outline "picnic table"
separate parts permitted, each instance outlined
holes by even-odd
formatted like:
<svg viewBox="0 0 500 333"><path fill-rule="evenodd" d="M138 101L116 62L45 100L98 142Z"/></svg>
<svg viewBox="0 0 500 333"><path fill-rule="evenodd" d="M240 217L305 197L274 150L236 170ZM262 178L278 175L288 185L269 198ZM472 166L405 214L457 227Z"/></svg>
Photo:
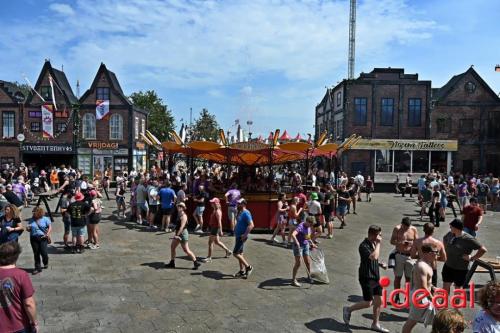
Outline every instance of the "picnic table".
<svg viewBox="0 0 500 333"><path fill-rule="evenodd" d="M496 273L500 273L500 260L491 258L484 258L480 259L476 259L473 263L466 276L465 282L463 287L466 288L475 273L489 273L492 281L497 281L496 277Z"/></svg>

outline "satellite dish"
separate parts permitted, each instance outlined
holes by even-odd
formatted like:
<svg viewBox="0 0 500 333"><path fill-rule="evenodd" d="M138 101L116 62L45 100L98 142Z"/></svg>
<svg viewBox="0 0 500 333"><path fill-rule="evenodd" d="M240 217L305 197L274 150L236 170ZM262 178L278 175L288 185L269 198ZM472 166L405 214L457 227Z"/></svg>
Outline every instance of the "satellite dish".
<svg viewBox="0 0 500 333"><path fill-rule="evenodd" d="M25 135L21 133L17 135L17 139L19 142L23 142L25 139Z"/></svg>

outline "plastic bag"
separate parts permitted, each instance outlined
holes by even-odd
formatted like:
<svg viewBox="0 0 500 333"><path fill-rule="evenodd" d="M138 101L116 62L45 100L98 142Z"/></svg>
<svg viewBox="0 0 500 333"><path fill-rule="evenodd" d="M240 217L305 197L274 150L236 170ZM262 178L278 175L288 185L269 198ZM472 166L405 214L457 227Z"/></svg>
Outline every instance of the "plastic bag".
<svg viewBox="0 0 500 333"><path fill-rule="evenodd" d="M310 274L312 279L318 282L326 284L330 283L327 270L325 265L324 254L322 250L318 248L312 251L310 255L311 261L311 270Z"/></svg>

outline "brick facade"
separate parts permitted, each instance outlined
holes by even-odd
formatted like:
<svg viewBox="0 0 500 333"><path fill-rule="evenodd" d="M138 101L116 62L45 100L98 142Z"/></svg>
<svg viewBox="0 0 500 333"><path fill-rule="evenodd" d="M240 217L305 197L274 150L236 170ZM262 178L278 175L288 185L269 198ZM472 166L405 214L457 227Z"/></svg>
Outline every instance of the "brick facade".
<svg viewBox="0 0 500 333"><path fill-rule="evenodd" d="M0 156L0 164L15 163L15 164L19 163L19 143L16 138L19 133L19 122L22 106L17 101L14 96L14 94L17 90L15 85L4 81L0 81L0 146L1 153ZM4 122L6 126L11 124L12 115L14 117L13 122L13 128L9 126L4 130Z"/></svg>

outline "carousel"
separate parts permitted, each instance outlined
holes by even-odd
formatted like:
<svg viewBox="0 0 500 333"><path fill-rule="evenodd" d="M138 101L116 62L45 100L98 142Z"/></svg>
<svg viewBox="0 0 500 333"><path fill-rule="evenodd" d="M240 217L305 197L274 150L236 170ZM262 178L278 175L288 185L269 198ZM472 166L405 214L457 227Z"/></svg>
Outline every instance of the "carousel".
<svg viewBox="0 0 500 333"><path fill-rule="evenodd" d="M353 135L340 144L334 143L328 143L326 132L322 134L315 143L310 139L304 140L299 134L294 138L290 137L286 130L281 134L280 129L273 131L265 142L262 138L246 141L242 140L237 142L230 143L226 138L224 131L219 129L219 141L196 141L186 142L175 132L170 133L173 140L161 143L165 156L182 156L188 160L197 159L219 164L226 167L251 168L267 167L270 173L269 181L274 181L273 168L284 164L293 165L298 162L304 162L308 171L309 162L316 158L321 157L326 159L338 166L337 159L339 152L350 148L359 140L359 136ZM242 196L248 201L248 208L253 216L256 229L271 230L275 226L276 204L278 192L270 186L266 192L242 192ZM221 201L223 212L227 209L224 196L225 193L215 193L214 196L218 197ZM204 221L208 221L210 210L205 210ZM223 215L223 225L228 226L227 215ZM189 201L188 210L193 211L192 201ZM191 175L193 172L193 167L191 162Z"/></svg>

